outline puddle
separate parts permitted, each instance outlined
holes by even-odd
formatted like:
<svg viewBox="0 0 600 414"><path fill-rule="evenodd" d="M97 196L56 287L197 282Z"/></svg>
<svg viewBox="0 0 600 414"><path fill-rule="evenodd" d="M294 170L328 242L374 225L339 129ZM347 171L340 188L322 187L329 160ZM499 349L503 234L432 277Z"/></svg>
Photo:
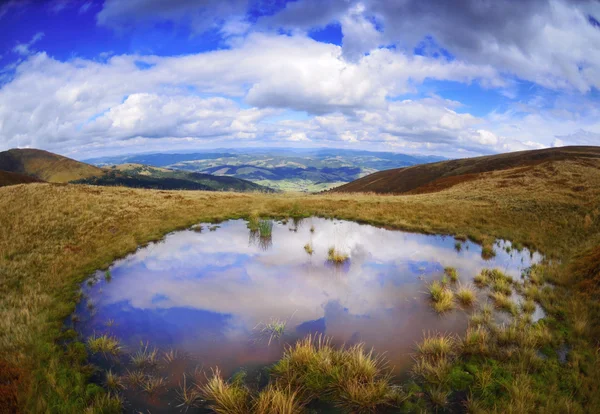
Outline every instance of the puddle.
<svg viewBox="0 0 600 414"><path fill-rule="evenodd" d="M111 281L104 280L104 272L97 272L94 284L85 283L82 289L91 306L84 299L76 311L80 319L76 328L83 337L105 333L117 336L128 353L134 353L143 341L164 351L174 348L186 359L162 368L171 386L177 386L183 373L218 366L226 377L243 368L252 373L281 357L284 346L310 333L322 333L331 337L336 344L363 342L378 353L383 353L399 376L409 368L415 343L421 339L424 331L435 331L464 333L469 315L458 309L440 317L432 310L425 290L427 281L442 278L444 266L456 267L462 283L470 283L481 269L497 267L518 280L524 269L541 260L540 254L506 249L509 243L500 241L496 247L496 256L488 261L481 259L481 246L465 241L458 249L455 238L393 231L345 221L311 218L300 222L274 223L270 239L249 231L244 220L227 221L216 227L206 223L199 228L169 234L163 241L148 245L110 267ZM327 260L330 246L350 257L339 266ZM129 395L125 392L127 401L135 401L135 408L147 408L148 402L141 402L139 395ZM267 326L272 322L286 324L282 335L274 334ZM127 358L123 357L120 365L113 369L123 372L127 367ZM167 407L164 402L154 401L152 412ZM307 254L305 244L310 244L314 254Z"/></svg>

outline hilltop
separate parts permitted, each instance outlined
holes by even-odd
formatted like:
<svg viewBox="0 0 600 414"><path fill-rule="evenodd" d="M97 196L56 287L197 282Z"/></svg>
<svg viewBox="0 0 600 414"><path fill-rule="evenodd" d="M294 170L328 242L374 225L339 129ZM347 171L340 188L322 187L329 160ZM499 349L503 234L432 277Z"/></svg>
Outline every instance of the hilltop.
<svg viewBox="0 0 600 414"><path fill-rule="evenodd" d="M65 183L75 180L87 178L104 174L103 169L56 154L47 151L36 149L12 149L0 153L0 170L26 175L45 181L57 183Z"/></svg>
<svg viewBox="0 0 600 414"><path fill-rule="evenodd" d="M504 171L505 178L502 185L509 186L517 183L521 179L527 178L533 167L542 164L550 164L562 161L575 160L584 166L588 161L600 159L600 147L585 147L566 147L508 153L496 155L445 161L377 172L338 187L332 190L338 192L370 192L386 194L413 194L437 192L467 181L481 180L493 172ZM555 185L559 186L566 183L557 181ZM550 180L552 171L548 170ZM511 169L511 174L505 173Z"/></svg>

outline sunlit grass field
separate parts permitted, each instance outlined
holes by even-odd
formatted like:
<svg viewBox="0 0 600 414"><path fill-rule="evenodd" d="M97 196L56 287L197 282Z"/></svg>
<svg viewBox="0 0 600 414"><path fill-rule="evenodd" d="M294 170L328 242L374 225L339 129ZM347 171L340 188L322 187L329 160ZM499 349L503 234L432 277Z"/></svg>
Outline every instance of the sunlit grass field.
<svg viewBox="0 0 600 414"><path fill-rule="evenodd" d="M0 406L3 411L79 413L118 410L120 406L97 386L88 384L87 347L71 340L75 332L63 330L64 321L73 313L79 284L94 270L107 267L115 260L168 233L197 223L233 218L318 216L339 218L418 232L451 234L491 246L495 238L503 238L540 251L550 260L522 288L526 297L542 304L548 315L543 327L531 326L518 308L512 325L496 327L485 324L487 309L482 309L464 338L441 339L432 333L416 351L412 384L394 395L388 394L386 373L372 372L373 383L347 382L323 386L349 409L378 407L369 396L383 395L382 401L409 410L449 409L476 412L592 412L600 407L599 303L600 281L600 161L565 160L540 164L525 171L506 170L493 172L436 193L400 196L365 194L251 194L145 190L37 183L0 188L0 387ZM302 409L304 392L278 387L282 379L254 400L257 407L269 407L287 397L291 406ZM302 378L289 378L282 359L279 374L290 388ZM537 276L556 285L555 289L545 289L533 282ZM566 345L570 352L562 363L556 350ZM447 349L439 352L420 358L417 350ZM215 379L210 393L227 385ZM340 363L353 360L351 355L339 354ZM320 349L306 343L307 352ZM461 388L460 397L449 393ZM101 350L108 344L95 343ZM506 286L497 286L500 295ZM468 379L456 370L470 374Z"/></svg>

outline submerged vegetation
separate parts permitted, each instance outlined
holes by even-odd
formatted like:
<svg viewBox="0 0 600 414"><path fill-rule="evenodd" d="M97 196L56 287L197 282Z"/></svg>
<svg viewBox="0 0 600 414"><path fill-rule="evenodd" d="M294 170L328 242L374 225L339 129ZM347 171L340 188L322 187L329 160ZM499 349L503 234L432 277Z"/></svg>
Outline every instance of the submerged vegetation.
<svg viewBox="0 0 600 414"><path fill-rule="evenodd" d="M476 242L498 238L514 241L513 245L539 250L549 259L519 283L523 297L543 307L547 317L534 323L518 314L527 307L515 305L505 317L513 319L504 326L495 326L488 304L476 304L466 337L449 356L415 356L413 383L406 384L403 395L382 372L353 381L325 381L322 386L320 372L331 374L330 365L348 374L357 358L340 357L340 349L321 350L314 344L294 351L290 349L276 367L271 385L284 396L295 395L303 403L314 388L329 390L323 396L328 402L359 411L358 407L379 407L402 402L409 412L447 406L492 412L593 412L600 404L600 379L599 358L600 319L598 263L600 256L600 161L592 156L538 163L523 169L510 168L487 173L476 180L464 181L438 192L400 196L379 196L371 194L329 194L314 196L159 191L67 185L31 184L0 188L0 291L0 380L4 394L17 396L1 404L28 412L114 412L120 409L121 399L93 389L85 359L86 345L63 340L63 322L73 313L78 286L92 271L108 267L114 260L171 231L190 227L194 223L246 217L250 206L262 217L285 218L293 210L304 216L315 215L347 219L415 231L465 235ZM123 375L123 383L147 382L147 377L136 370ZM479 275L474 283L485 288L494 284L491 274ZM254 403L243 386L238 386L245 403ZM505 281L517 290L516 282ZM298 366L297 372L285 366ZM312 369L323 364L323 371Z"/></svg>
<svg viewBox="0 0 600 414"><path fill-rule="evenodd" d="M328 261L336 265L340 265L346 262L349 258L348 254L343 253L334 247L330 247L328 250Z"/></svg>
<svg viewBox="0 0 600 414"><path fill-rule="evenodd" d="M436 312L441 313L448 311L454 308L454 294L450 288L443 283L437 281L433 281L428 287L430 297L434 308Z"/></svg>

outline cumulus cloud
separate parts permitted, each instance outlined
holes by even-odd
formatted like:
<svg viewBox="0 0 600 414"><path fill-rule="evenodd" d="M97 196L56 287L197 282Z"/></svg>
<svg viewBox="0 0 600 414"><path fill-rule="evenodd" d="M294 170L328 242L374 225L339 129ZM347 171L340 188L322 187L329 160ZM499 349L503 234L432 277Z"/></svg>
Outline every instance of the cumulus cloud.
<svg viewBox="0 0 600 414"><path fill-rule="evenodd" d="M411 57L392 50L379 49L355 62L346 61L340 47L317 42L304 36L283 36L252 34L231 49L177 57L137 56L115 56L104 62L82 59L61 62L41 53L31 56L17 67L13 80L0 88L0 141L3 147L19 145L57 145L75 141L86 144L101 136L106 140L124 140L136 137L212 138L220 137L224 139L249 138L254 139L276 137L279 129L286 125L261 123L263 118L279 109L290 109L320 115L333 114L337 117L359 119L386 115L385 111L397 111L397 105L389 105L388 99L409 91L426 79L445 79L469 82L481 79L488 83L502 82L491 67L441 61L421 56ZM332 134L348 142L356 142L368 138L355 121L354 129ZM465 126L445 112L439 114L441 128L456 129ZM407 115L402 121L409 125L404 127L405 137L417 136L420 132L417 125L419 121ZM285 138L296 141L314 140L309 131L294 130ZM438 116L436 110L422 105L417 108L424 119ZM235 100L244 102L250 109L242 109ZM389 126L390 134L402 126ZM214 98L199 98L199 94L209 94ZM431 130L430 140L438 137ZM322 134L316 134L323 139L330 139Z"/></svg>
<svg viewBox="0 0 600 414"><path fill-rule="evenodd" d="M331 0L319 18L315 16L316 0L308 0L291 3L278 15L265 19L271 24L277 24L282 27L306 30L323 26L330 22L348 22L350 15L364 23L375 19L381 22L381 40L411 49L430 36L451 53L462 60L473 63L485 63L512 74L550 88L572 88L584 92L600 87L600 48L596 47L600 42L600 30L596 22L600 15L600 3L593 0L528 0L516 2L509 0L459 0L455 1L437 0L424 1L418 0L389 1L385 0L365 0L361 1ZM354 46L357 37L349 35L344 41ZM363 38L368 41L374 33L370 32Z"/></svg>

